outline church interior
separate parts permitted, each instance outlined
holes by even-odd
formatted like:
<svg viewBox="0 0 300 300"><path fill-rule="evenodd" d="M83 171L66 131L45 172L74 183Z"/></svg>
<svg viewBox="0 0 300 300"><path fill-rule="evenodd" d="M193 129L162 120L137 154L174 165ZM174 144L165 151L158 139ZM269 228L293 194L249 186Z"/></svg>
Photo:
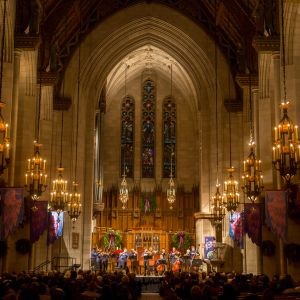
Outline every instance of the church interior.
<svg viewBox="0 0 300 300"><path fill-rule="evenodd" d="M300 161L300 142L298 134L300 119L300 76L300 2L293 0L145 0L108 1L86 0L0 0L0 53L1 59L0 80L0 222L1 226L0 265L2 272L74 267L91 269L91 249L96 248L110 253L124 248L136 250L141 255L145 248L151 248L158 253L163 249L170 251L174 247L182 252L194 245L198 250L200 259L210 261L212 268L219 271L274 275L288 274L300 281L300 197L298 193ZM209 245L214 245L209 255Z"/></svg>

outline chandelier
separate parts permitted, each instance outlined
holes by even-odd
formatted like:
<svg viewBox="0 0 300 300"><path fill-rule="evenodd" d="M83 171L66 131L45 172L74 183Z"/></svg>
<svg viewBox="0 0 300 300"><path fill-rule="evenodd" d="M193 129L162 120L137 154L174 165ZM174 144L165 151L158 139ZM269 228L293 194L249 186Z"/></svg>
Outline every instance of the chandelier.
<svg viewBox="0 0 300 300"><path fill-rule="evenodd" d="M278 171L287 184L288 186L290 183L292 178L296 175L297 171L300 167L299 163L300 155L300 145L298 133L298 126L293 124L287 113L287 109L289 102L285 102L280 104L283 110L283 116L279 123L277 127L274 128L274 142L272 159L274 168Z"/></svg>
<svg viewBox="0 0 300 300"><path fill-rule="evenodd" d="M250 140L250 144L249 142L250 149L250 153L247 158L243 163L244 167L243 168L243 174L242 178L243 180L243 184L242 189L244 193L251 202L255 202L261 193L264 187L263 184L263 178L261 166L261 161L256 158L255 151L255 146L254 142Z"/></svg>
<svg viewBox="0 0 300 300"><path fill-rule="evenodd" d="M37 201L45 190L46 190L47 186L46 162L47 161L43 159L40 154L40 148L43 144L40 144L36 141L34 141L34 156L30 159L28 159L27 170L26 169L25 180L25 188L29 194L32 199L32 200Z"/></svg>
<svg viewBox="0 0 300 300"><path fill-rule="evenodd" d="M126 207L126 203L128 202L129 196L127 184L126 179L125 169L124 167L124 172L122 176L121 184L119 192L119 198L122 204L122 209L125 209Z"/></svg>
<svg viewBox="0 0 300 300"><path fill-rule="evenodd" d="M77 191L78 185L78 183L77 182L73 182L72 185L72 191L69 195L68 193L68 200L67 211L70 218L74 224L79 217L81 213L81 206L82 208L81 201L81 196L79 192Z"/></svg>
<svg viewBox="0 0 300 300"><path fill-rule="evenodd" d="M2 115L2 110L5 106L6 104L1 100L2 98L2 92L3 72L4 50L5 33L5 29L6 7L6 1L4 1L4 7L3 18L2 25L3 23L2 32L1 51L1 55L0 84L0 175L2 175L3 174L5 169L7 168L10 161L10 155L9 151L10 147L10 141L8 137L8 125L5 121Z"/></svg>
<svg viewBox="0 0 300 300"><path fill-rule="evenodd" d="M62 109L61 116L61 126L60 147L60 163L58 168L57 169L58 173L57 178L53 180L52 185L52 190L50 194L49 208L52 210L56 211L59 213L65 210L65 207L68 201L67 180L63 180L63 173L64 169L62 166L62 156L63 146L62 148L63 140L64 116L64 112ZM62 91L63 98L64 100L64 83L63 86Z"/></svg>
<svg viewBox="0 0 300 300"><path fill-rule="evenodd" d="M272 158L273 165L276 171L277 170L288 186L290 185L292 178L296 175L297 171L300 167L299 161L300 157L300 146L298 132L298 126L294 124L288 115L288 107L289 103L286 99L286 83L285 60L285 53L284 20L284 11L283 0L281 3L281 29L282 53L283 75L283 95L284 101L280 104L283 111L283 116L278 125L274 129L274 142Z"/></svg>
<svg viewBox="0 0 300 300"><path fill-rule="evenodd" d="M212 198L211 201L211 205L212 223L215 227L216 226L222 223L222 221L225 215L225 209L223 201L223 197L219 190L220 189L220 185L217 181L216 188L216 192Z"/></svg>
<svg viewBox="0 0 300 300"><path fill-rule="evenodd" d="M219 137L218 128L218 63L217 48L216 41L215 39L214 48L215 71L215 120L216 124L215 128L216 132L216 169L217 176L216 191L214 195L210 198L211 219L212 225L217 227L222 224L222 221L225 215L225 209L223 201L223 197L220 191L220 185L218 181L219 171L219 140L218 135ZM217 7L216 0L214 4L215 6L215 30L217 33Z"/></svg>
<svg viewBox="0 0 300 300"><path fill-rule="evenodd" d="M233 176L234 168L232 167L227 169L228 173L229 173L229 177L224 183L224 206L226 207L227 211L232 212L236 211L237 207L238 207L240 202L239 199L238 185L238 181L235 180Z"/></svg>
<svg viewBox="0 0 300 300"><path fill-rule="evenodd" d="M50 209L59 212L57 213L64 211L65 207L68 202L68 201L67 180L64 180L62 174L63 176L64 167L63 169L61 166L57 168L58 174L57 178L52 182L52 191L50 194L50 198L49 205Z"/></svg>
<svg viewBox="0 0 300 300"><path fill-rule="evenodd" d="M255 144L253 132L252 106L252 99L251 78L251 74L249 71L249 103L250 125L250 139L249 143L250 149L250 153L247 158L243 163L243 174L242 178L243 182L242 190L246 196L252 203L255 202L261 193L264 187L263 184L263 179L261 165L261 161L256 157L255 150Z"/></svg>
<svg viewBox="0 0 300 300"><path fill-rule="evenodd" d="M67 211L69 216L73 223L77 222L76 221L79 217L81 213L82 204L81 203L81 195L78 191L78 187L79 185L77 181L77 172L78 150L78 140L79 124L79 120L80 88L80 83L81 61L81 47L80 42L79 40L78 58L78 62L77 83L77 94L76 117L76 129L75 152L75 165L74 172L75 178L72 184L72 192L69 193L67 203L68 209Z"/></svg>
<svg viewBox="0 0 300 300"><path fill-rule="evenodd" d="M173 209L173 205L176 199L176 191L175 184L173 178L173 172L172 157L174 156L174 152L172 150L171 156L170 173L170 179L168 184L167 193L167 201L168 201L170 205L170 209L172 210Z"/></svg>
<svg viewBox="0 0 300 300"><path fill-rule="evenodd" d="M119 191L119 197L120 201L122 204L122 209L125 209L129 198L129 194L128 189L126 178L126 149L126 145L123 145L123 169L123 173ZM125 64L124 77L124 99L126 98L127 94L127 71L128 65Z"/></svg>

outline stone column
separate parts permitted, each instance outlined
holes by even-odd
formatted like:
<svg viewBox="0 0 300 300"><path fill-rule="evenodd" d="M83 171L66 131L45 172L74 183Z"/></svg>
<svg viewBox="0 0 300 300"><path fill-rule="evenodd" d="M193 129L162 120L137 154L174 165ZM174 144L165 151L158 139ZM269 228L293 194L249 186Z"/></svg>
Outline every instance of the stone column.
<svg viewBox="0 0 300 300"><path fill-rule="evenodd" d="M19 98L19 89L20 67L20 59L22 51L19 49L15 49L14 52L14 59L13 82L12 102L11 119L11 124L10 135L11 143L14 147L11 147L11 160L9 171L9 186L14 186L15 165L16 161L15 162L16 156L17 133L18 114Z"/></svg>
<svg viewBox="0 0 300 300"><path fill-rule="evenodd" d="M281 79L280 70L281 70L280 63L280 53L278 52L273 52L272 55L273 68L274 76L274 99L275 119L275 123L277 124L281 118L281 112L280 108L281 100L281 84L280 77Z"/></svg>

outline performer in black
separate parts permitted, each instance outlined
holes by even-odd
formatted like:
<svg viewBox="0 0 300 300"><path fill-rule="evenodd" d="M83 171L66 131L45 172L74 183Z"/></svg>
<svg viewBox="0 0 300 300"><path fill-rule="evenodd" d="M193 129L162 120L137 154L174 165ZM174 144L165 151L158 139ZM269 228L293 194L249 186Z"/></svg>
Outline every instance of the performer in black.
<svg viewBox="0 0 300 300"><path fill-rule="evenodd" d="M131 249L129 252L129 257L131 264L131 272L138 273L138 268L137 251L135 249Z"/></svg>
<svg viewBox="0 0 300 300"><path fill-rule="evenodd" d="M107 272L108 266L109 253L105 251L103 251L101 255L101 260L102 270L105 272Z"/></svg>
<svg viewBox="0 0 300 300"><path fill-rule="evenodd" d="M153 258L153 254L151 248L147 249L145 246L144 251L142 255L144 259L144 275L145 277L147 273L148 275L149 269L149 260Z"/></svg>

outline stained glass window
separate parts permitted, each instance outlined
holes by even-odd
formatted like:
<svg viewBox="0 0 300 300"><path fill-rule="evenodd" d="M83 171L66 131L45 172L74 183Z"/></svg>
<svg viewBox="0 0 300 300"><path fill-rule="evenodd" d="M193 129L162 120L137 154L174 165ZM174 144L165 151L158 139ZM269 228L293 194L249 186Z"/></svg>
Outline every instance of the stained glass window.
<svg viewBox="0 0 300 300"><path fill-rule="evenodd" d="M155 105L156 91L154 83L151 79L147 79L143 84L142 101L142 132L141 136L142 144L141 160L142 164L142 178L153 178L155 175L155 166L154 168L155 160L155 155L154 151L155 145Z"/></svg>
<svg viewBox="0 0 300 300"><path fill-rule="evenodd" d="M135 107L133 97L127 96L122 100L121 117L121 174L123 174L125 169L126 176L133 179L134 159L134 119L134 115Z"/></svg>
<svg viewBox="0 0 300 300"><path fill-rule="evenodd" d="M176 177L176 161L175 157L176 137L176 105L173 98L169 97L164 99L163 106L163 177L166 178L170 176L171 168L171 158L172 160L172 171L173 177Z"/></svg>

